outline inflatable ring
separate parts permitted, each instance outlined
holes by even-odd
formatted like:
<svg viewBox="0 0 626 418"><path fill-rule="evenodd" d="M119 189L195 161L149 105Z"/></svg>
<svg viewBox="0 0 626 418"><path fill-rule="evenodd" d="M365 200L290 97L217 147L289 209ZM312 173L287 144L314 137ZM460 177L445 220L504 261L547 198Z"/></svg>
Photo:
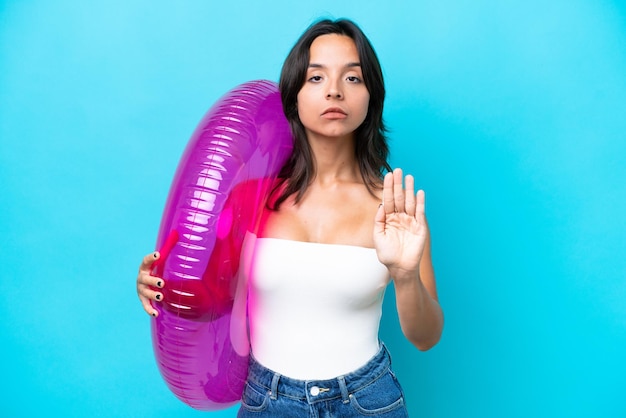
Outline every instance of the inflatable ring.
<svg viewBox="0 0 626 418"><path fill-rule="evenodd" d="M199 410L213 410L227 408L240 400L247 374L249 347L246 328L245 289L238 288L239 258L245 235L249 232L256 233L260 217L271 188L281 168L291 153L292 139L282 108L279 92L275 83L263 80L245 83L228 92L211 107L192 135L181 158L169 192L158 235L157 248L161 248L161 255L151 274L164 278L163 302L156 305L159 314L152 322L152 340L158 367L168 387L182 401ZM243 308L234 309L243 294Z"/></svg>

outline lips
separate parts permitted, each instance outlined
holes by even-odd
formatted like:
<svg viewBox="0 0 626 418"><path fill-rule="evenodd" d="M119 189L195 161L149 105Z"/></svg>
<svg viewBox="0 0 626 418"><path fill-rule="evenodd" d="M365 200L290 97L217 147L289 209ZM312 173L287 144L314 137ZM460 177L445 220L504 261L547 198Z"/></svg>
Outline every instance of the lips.
<svg viewBox="0 0 626 418"><path fill-rule="evenodd" d="M347 116L347 113L342 109L338 107L330 107L332 108L325 109L322 114L322 116L328 116L343 117Z"/></svg>

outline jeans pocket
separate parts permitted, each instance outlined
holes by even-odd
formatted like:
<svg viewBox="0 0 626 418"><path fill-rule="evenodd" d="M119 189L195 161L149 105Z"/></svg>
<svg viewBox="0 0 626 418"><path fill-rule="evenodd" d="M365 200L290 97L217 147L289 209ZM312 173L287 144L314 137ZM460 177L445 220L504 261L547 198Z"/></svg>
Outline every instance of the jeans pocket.
<svg viewBox="0 0 626 418"><path fill-rule="evenodd" d="M356 391L349 396L351 406L359 413L366 416L373 416L382 415L395 411L399 414L392 416L407 416L403 393L399 384L393 375L388 371L371 384Z"/></svg>
<svg viewBox="0 0 626 418"><path fill-rule="evenodd" d="M262 388L255 385L254 386L247 382L246 382L242 396L241 403L242 407L252 412L260 412L264 411L267 407L269 399L269 395L267 391Z"/></svg>

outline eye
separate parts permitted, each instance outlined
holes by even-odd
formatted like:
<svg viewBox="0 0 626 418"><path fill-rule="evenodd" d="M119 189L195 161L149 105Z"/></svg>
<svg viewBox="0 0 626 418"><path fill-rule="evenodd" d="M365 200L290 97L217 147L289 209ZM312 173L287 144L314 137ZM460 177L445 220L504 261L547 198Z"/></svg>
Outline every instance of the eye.
<svg viewBox="0 0 626 418"><path fill-rule="evenodd" d="M345 79L349 82L352 83L361 83L362 81L359 77L355 76L349 76Z"/></svg>
<svg viewBox="0 0 626 418"><path fill-rule="evenodd" d="M322 79L322 77L318 75L315 75L308 78L308 81L313 82L320 82Z"/></svg>

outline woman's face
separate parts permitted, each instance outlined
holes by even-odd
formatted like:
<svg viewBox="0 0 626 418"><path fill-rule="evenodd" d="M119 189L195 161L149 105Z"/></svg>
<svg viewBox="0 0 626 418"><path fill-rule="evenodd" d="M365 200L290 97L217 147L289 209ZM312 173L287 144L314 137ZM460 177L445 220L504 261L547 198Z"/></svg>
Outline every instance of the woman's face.
<svg viewBox="0 0 626 418"><path fill-rule="evenodd" d="M356 129L363 123L367 114L370 96L364 82L358 53L354 42L350 37L336 34L330 34L317 37L310 46L310 59L305 82L298 94L297 99L298 114L309 139L313 137L332 138L351 136Z"/></svg>

